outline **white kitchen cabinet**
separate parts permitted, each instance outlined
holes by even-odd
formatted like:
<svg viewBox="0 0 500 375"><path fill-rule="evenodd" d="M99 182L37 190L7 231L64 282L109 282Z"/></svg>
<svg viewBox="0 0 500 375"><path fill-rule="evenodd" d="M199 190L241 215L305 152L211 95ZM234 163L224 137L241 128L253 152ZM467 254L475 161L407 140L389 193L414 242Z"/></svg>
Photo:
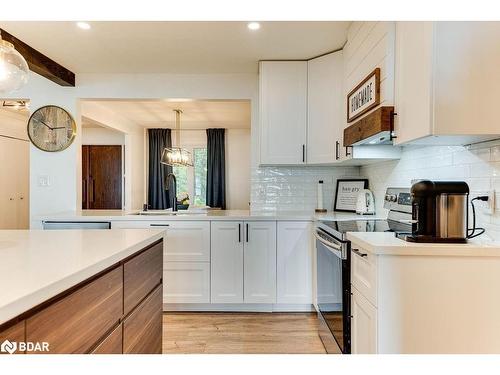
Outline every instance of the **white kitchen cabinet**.
<svg viewBox="0 0 500 375"><path fill-rule="evenodd" d="M244 303L276 303L276 221L256 221L254 222L245 222L244 265Z"/></svg>
<svg viewBox="0 0 500 375"><path fill-rule="evenodd" d="M307 152L306 159L308 164L327 164L336 162L340 158L340 154L343 150L342 143L345 120L343 116L345 112L342 87L343 75L343 51L337 51L308 61L308 98L307 113L308 117L307 126Z"/></svg>
<svg viewBox="0 0 500 375"><path fill-rule="evenodd" d="M352 287L351 306L351 352L354 354L377 354L377 309L354 287Z"/></svg>
<svg viewBox="0 0 500 375"><path fill-rule="evenodd" d="M211 303L275 303L276 299L276 221L257 221L253 222L231 221L212 222L211 237Z"/></svg>
<svg viewBox="0 0 500 375"><path fill-rule="evenodd" d="M164 262L163 283L163 303L210 303L210 263L206 262Z"/></svg>
<svg viewBox="0 0 500 375"><path fill-rule="evenodd" d="M312 304L312 239L311 235L312 231L312 222L288 222L284 221L277 223L277 303L290 304Z"/></svg>
<svg viewBox="0 0 500 375"><path fill-rule="evenodd" d="M259 68L260 96L259 114L260 118L260 163L264 165L293 165L306 164L306 136L307 108L307 61L262 61Z"/></svg>
<svg viewBox="0 0 500 375"><path fill-rule="evenodd" d="M495 22L396 22L395 109L397 115L395 119L396 144L465 144L498 137L500 133L496 124L497 116L497 104L500 98L496 83L500 80L498 65L500 58L500 24Z"/></svg>
<svg viewBox="0 0 500 375"><path fill-rule="evenodd" d="M225 221L213 222L211 226L211 303L243 303L243 222Z"/></svg>
<svg viewBox="0 0 500 375"><path fill-rule="evenodd" d="M112 228L164 228L167 233L165 237L165 249L164 260L169 261L194 262L210 262L210 221L172 221L112 221Z"/></svg>

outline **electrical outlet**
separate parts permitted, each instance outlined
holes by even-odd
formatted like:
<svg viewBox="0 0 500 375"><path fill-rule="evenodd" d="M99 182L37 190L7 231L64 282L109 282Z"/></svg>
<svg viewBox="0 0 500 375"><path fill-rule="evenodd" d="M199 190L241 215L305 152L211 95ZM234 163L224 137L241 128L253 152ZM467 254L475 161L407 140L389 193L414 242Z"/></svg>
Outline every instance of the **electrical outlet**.
<svg viewBox="0 0 500 375"><path fill-rule="evenodd" d="M41 187L46 187L50 186L50 180L49 176L45 175L39 175L38 178L38 186Z"/></svg>
<svg viewBox="0 0 500 375"><path fill-rule="evenodd" d="M488 201L477 201L479 200L474 201L475 206L477 211L486 214L490 215L494 214L496 206L495 201L495 192L496 191L493 190L489 191L484 191L478 192L470 197L470 199L474 198L478 196L488 196Z"/></svg>

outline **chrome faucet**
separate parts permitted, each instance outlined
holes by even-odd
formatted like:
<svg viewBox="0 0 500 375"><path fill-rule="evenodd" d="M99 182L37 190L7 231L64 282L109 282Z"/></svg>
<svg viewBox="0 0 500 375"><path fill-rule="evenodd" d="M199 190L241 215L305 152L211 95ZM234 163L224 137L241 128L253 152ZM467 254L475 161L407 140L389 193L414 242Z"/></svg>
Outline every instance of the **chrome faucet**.
<svg viewBox="0 0 500 375"><path fill-rule="evenodd" d="M172 211L176 212L177 210L178 212L177 205L177 199L176 195L177 187L176 178L174 174L170 172L167 176L166 181L167 190L172 191Z"/></svg>

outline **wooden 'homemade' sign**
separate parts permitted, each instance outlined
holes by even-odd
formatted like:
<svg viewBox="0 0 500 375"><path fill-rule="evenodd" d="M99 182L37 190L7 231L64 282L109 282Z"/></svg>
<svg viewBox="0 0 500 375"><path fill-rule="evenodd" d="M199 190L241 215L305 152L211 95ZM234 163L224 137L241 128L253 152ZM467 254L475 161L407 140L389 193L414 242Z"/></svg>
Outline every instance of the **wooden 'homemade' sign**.
<svg viewBox="0 0 500 375"><path fill-rule="evenodd" d="M371 73L347 95L347 122L350 122L362 115L380 103L380 68L377 68Z"/></svg>

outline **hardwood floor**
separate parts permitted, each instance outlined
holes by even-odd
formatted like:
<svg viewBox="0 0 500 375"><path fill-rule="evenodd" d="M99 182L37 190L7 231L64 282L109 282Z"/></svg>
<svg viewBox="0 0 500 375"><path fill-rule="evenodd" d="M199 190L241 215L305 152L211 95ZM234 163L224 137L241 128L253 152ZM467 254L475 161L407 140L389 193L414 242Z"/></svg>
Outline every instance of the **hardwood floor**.
<svg viewBox="0 0 500 375"><path fill-rule="evenodd" d="M169 312L163 314L163 353L168 354L206 353L213 354L324 354L325 350L317 333L318 320L315 313L177 313Z"/></svg>

